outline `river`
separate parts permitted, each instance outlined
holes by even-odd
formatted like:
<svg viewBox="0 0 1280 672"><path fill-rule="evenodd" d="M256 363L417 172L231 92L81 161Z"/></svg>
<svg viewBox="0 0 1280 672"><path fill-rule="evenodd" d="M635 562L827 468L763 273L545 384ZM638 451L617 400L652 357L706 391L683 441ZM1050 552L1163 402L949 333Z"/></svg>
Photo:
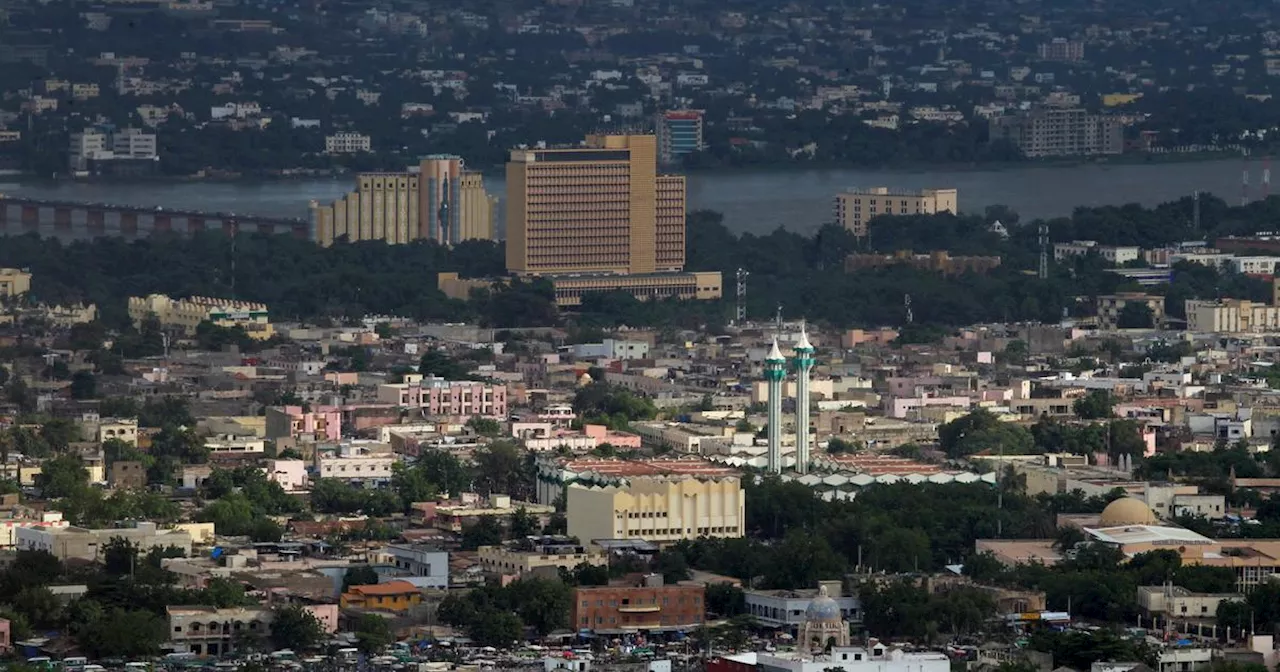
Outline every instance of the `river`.
<svg viewBox="0 0 1280 672"><path fill-rule="evenodd" d="M978 212L990 204L1005 204L1020 214L1023 220L1067 215L1077 206L1115 205L1136 202L1149 206L1188 195L1197 190L1214 193L1234 203L1240 198L1241 160L1146 163L1088 163L1066 166L1045 165L996 169L916 171L886 171L851 169L777 169L753 171L695 173L689 177L688 207L724 212L726 226L737 232L766 233L780 226L805 233L832 219L833 196L848 187L886 186L899 189L958 188L961 211ZM47 183L16 181L0 182L0 193L32 198L278 216L305 217L310 200L331 201L352 188L352 178L254 182ZM500 176L485 179L491 193L503 194L504 182ZM1255 198L1258 194L1262 168L1254 164L1252 179Z"/></svg>

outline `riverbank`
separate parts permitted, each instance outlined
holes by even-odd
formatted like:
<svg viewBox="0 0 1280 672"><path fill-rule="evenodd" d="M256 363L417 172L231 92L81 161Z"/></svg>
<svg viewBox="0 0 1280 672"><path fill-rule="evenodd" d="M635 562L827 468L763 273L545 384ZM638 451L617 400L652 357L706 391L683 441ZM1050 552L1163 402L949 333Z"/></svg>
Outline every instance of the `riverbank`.
<svg viewBox="0 0 1280 672"><path fill-rule="evenodd" d="M1047 158L1007 162L957 163L911 163L877 166L867 166L836 162L796 162L760 165L694 167L672 169L668 171L691 176L708 176L764 174L786 171L870 171L891 174L1002 172L1039 168L1072 169L1084 166L1174 164L1221 161L1240 157L1236 152L1135 153L1110 156ZM140 177L117 178L113 177L51 178L27 174L0 175L0 194L6 184L29 184L43 186L71 184L124 185L209 184L248 185L267 183L302 183L328 180L349 183L358 172L343 169L339 170L284 174L273 173L172 176L159 175ZM487 178L505 178L505 170L501 165L479 170Z"/></svg>

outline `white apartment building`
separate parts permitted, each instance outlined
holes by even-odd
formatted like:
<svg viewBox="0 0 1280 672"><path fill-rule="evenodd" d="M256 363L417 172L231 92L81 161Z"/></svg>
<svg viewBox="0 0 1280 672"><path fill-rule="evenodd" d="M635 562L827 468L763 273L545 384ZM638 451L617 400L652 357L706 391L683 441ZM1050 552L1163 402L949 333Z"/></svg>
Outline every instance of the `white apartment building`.
<svg viewBox="0 0 1280 672"><path fill-rule="evenodd" d="M1108 263L1118 266L1141 258L1141 248L1134 246L1114 246L1100 245L1095 241L1076 241L1054 244L1054 261L1061 261L1070 257L1087 255L1092 252Z"/></svg>
<svg viewBox="0 0 1280 672"><path fill-rule="evenodd" d="M392 473L392 467L400 458L389 452L375 452L369 449L376 442L362 442L350 441L339 445L336 450L316 450L314 469L318 478L331 478L371 487L377 487L389 483Z"/></svg>
<svg viewBox="0 0 1280 672"><path fill-rule="evenodd" d="M371 138L367 135L351 132L341 132L325 137L325 153L330 154L337 154L367 152L371 151Z"/></svg>
<svg viewBox="0 0 1280 672"><path fill-rule="evenodd" d="M250 455L264 455L266 451L266 439L250 436L219 435L207 438L203 446L212 453Z"/></svg>

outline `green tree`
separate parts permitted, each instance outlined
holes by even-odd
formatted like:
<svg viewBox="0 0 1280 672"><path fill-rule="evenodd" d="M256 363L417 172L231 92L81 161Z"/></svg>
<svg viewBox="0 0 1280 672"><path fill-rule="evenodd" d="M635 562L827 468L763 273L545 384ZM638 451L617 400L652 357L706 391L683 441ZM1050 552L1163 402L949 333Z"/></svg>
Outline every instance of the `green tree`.
<svg viewBox="0 0 1280 672"><path fill-rule="evenodd" d="M537 534L540 528L536 518L525 509L526 508L522 506L517 508L510 518L510 523L508 533L509 538L513 540L521 540Z"/></svg>
<svg viewBox="0 0 1280 672"><path fill-rule="evenodd" d="M366 585L376 585L379 581L378 573L369 565L357 565L348 569L344 575L342 589L343 592L348 592L351 586Z"/></svg>
<svg viewBox="0 0 1280 672"><path fill-rule="evenodd" d="M502 523L493 516L482 516L479 520L463 529L460 542L463 550L475 550L482 546L495 546L501 544L506 536Z"/></svg>
<svg viewBox="0 0 1280 672"><path fill-rule="evenodd" d="M36 478L36 483L41 489L43 496L50 499L67 497L88 486L89 474L82 459L77 455L62 455L45 461L42 465L41 473Z"/></svg>
<svg viewBox="0 0 1280 672"><path fill-rule="evenodd" d="M132 658L136 659L156 655L162 644L168 640L168 627L165 621L150 611L140 609L136 610L115 609L97 621L83 624L76 637L77 643L85 653L96 658L113 657Z"/></svg>
<svg viewBox="0 0 1280 672"><path fill-rule="evenodd" d="M1034 440L1030 432L1024 428L1014 424L1001 421L997 416L985 409L979 409L941 426L939 430L939 444L949 457L963 457L986 451L990 455L1002 451L1008 455L1028 454L1034 452Z"/></svg>
<svg viewBox="0 0 1280 672"><path fill-rule="evenodd" d="M1098 419L1114 417L1113 409L1116 403L1114 396L1108 390L1091 390L1073 403L1073 410L1077 416L1083 419Z"/></svg>
<svg viewBox="0 0 1280 672"><path fill-rule="evenodd" d="M296 651L307 651L315 649L324 641L325 633L322 624L312 613L300 605L291 604L274 609L271 625L271 643L278 649L288 649Z"/></svg>
<svg viewBox="0 0 1280 672"><path fill-rule="evenodd" d="M478 435L488 437L496 437L500 435L502 430L501 424L496 420L478 416L474 416L467 422L467 426L473 430Z"/></svg>
<svg viewBox="0 0 1280 672"><path fill-rule="evenodd" d="M96 378L92 372L85 370L81 370L74 373L71 380L70 390L70 394L73 399L82 400L91 399L96 396Z"/></svg>
<svg viewBox="0 0 1280 672"><path fill-rule="evenodd" d="M367 613L357 616L354 629L358 648L367 654L373 654L381 652L387 646L394 641L394 634L388 621L382 617L375 614Z"/></svg>
<svg viewBox="0 0 1280 672"><path fill-rule="evenodd" d="M1118 314L1116 324L1119 329L1148 329L1156 327L1153 310L1145 302L1130 301L1125 304Z"/></svg>

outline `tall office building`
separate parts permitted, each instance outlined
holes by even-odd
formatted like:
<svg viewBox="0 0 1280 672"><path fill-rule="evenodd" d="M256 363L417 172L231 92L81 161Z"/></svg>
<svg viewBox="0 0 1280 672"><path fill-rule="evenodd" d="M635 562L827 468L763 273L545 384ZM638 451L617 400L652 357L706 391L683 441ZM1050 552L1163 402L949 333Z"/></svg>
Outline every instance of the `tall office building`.
<svg viewBox="0 0 1280 672"><path fill-rule="evenodd" d="M696 110L673 110L659 113L656 117L655 126L658 140L659 160L662 165L672 165L682 160L684 156L700 151L703 147L703 112Z"/></svg>
<svg viewBox="0 0 1280 672"><path fill-rule="evenodd" d="M463 160L457 156L433 155L422 160L416 172L359 174L355 191L329 205L312 204L317 241L326 247L344 235L349 241L380 240L394 244L426 239L452 245L467 239L490 239L494 238L493 223L494 201L485 191L482 174L465 170Z"/></svg>
<svg viewBox="0 0 1280 672"><path fill-rule="evenodd" d="M719 273L681 273L685 259L686 217L684 176L657 175L657 138L652 135L592 135L582 146L512 150L507 169L507 268L511 274L549 276L557 289L557 299L563 306L578 305L583 295L598 291L625 290L640 298L674 297L696 299L720 298L721 284Z"/></svg>

